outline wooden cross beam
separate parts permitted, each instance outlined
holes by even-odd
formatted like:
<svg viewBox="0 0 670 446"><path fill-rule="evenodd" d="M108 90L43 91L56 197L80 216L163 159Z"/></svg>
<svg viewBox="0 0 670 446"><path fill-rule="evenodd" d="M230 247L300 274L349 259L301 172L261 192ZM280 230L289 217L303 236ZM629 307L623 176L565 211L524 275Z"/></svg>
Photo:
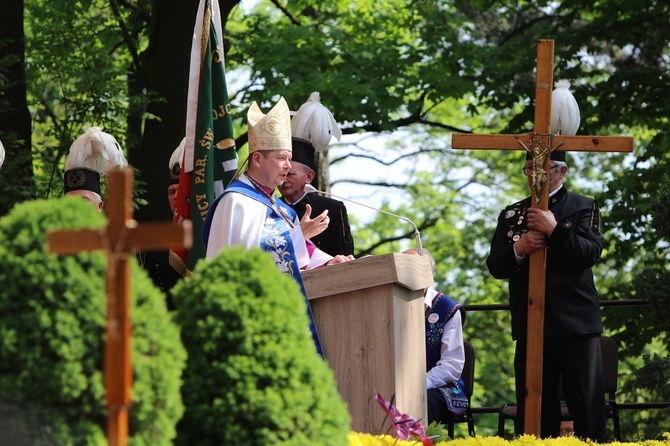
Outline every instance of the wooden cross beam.
<svg viewBox="0 0 670 446"><path fill-rule="evenodd" d="M115 169L108 173L108 226L99 230L87 229L54 231L46 235L50 252L61 254L70 254L98 250L105 250L107 256L106 291L107 296L104 361L104 369L108 415L107 428L108 445L113 446L126 446L128 434L128 410L131 403L132 375L131 349L130 282L129 258L133 250L155 250L164 249L171 246L190 247L192 243L192 233L191 222L187 221L178 226L171 223L154 223L139 225L133 218L132 206L133 196L132 186L133 180L133 172L131 168Z"/></svg>
<svg viewBox="0 0 670 446"><path fill-rule="evenodd" d="M615 152L633 152L633 137L570 136L553 135L550 128L554 49L553 40L539 40L537 50L537 67L534 129L532 133L524 135L492 135L454 134L452 138L452 148L458 149L505 150L527 150L533 155L535 172L533 174L538 180L532 191L532 206L544 210L548 210L548 183L546 175L540 175L549 171L550 154L552 150L568 151ZM542 376L546 259L546 249L534 251L530 256L527 335L526 380L526 396L524 433L540 436Z"/></svg>

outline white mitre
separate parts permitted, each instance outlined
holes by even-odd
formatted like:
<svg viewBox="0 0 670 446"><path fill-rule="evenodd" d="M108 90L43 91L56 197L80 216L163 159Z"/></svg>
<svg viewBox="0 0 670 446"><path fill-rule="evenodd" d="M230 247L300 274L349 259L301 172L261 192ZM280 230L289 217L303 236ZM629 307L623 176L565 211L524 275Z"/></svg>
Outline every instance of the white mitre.
<svg viewBox="0 0 670 446"><path fill-rule="evenodd" d="M248 124L248 134L249 154L263 150L292 150L291 139L291 133L290 110L285 100L282 96L275 106L265 116L261 111L256 102L253 102L247 114Z"/></svg>

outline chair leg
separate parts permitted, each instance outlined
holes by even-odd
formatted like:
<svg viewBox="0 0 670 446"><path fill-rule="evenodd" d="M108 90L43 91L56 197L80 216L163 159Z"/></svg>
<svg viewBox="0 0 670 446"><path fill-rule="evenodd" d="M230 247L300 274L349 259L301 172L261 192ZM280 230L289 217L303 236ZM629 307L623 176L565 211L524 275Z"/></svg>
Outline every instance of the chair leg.
<svg viewBox="0 0 670 446"><path fill-rule="evenodd" d="M475 431L474 418L472 413L470 409L468 409L468 411L466 415L467 416L468 430L469 434L471 437L475 437Z"/></svg>
<svg viewBox="0 0 670 446"><path fill-rule="evenodd" d="M505 430L505 420L506 418L502 410L502 409L499 411L498 428L497 436L504 438Z"/></svg>
<svg viewBox="0 0 670 446"><path fill-rule="evenodd" d="M619 416L618 406L615 401L608 401L612 415L614 430L615 437L617 441L622 441L621 436L621 432Z"/></svg>
<svg viewBox="0 0 670 446"><path fill-rule="evenodd" d="M453 440L454 439L455 423L453 419L453 418L449 421L448 426L448 434L449 438Z"/></svg>

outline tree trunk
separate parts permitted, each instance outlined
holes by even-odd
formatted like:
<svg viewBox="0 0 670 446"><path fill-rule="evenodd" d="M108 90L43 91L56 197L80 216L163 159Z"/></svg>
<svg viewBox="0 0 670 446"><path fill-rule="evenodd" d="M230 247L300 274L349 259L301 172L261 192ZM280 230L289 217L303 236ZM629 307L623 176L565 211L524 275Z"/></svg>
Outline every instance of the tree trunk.
<svg viewBox="0 0 670 446"><path fill-rule="evenodd" d="M178 0L156 0L153 7L149 46L143 54L143 73L136 75L133 81L137 84L131 87L137 91L145 81L147 90L155 93L165 100L149 105L147 112L160 118L146 121L141 146L130 155L130 162L140 171L138 177L145 182L147 205L139 209L136 215L139 220L162 220L171 218L167 198L167 189L169 182L169 158L184 136L191 42L199 0L182 1ZM224 30L229 13L240 0L219 0Z"/></svg>
<svg viewBox="0 0 670 446"><path fill-rule="evenodd" d="M31 119L27 104L24 61L25 41L23 23L24 0L3 0L0 4L0 15L3 19L0 29L0 41L7 45L0 45L0 60L10 62L4 74L8 80L6 84L0 84L0 137L6 152L5 162L0 171L0 205L0 216L6 215L16 202L34 198L35 192L33 177L31 147Z"/></svg>
<svg viewBox="0 0 670 446"><path fill-rule="evenodd" d="M139 79L145 79L147 91L157 94L162 100L149 105L147 112L159 118L146 120L141 146L130 155L130 163L139 170L138 178L145 183L146 192L144 196L149 204L140 208L136 214L137 220L163 220L170 219L170 213L167 197L167 189L169 182L168 162L172 153L184 136L189 64L191 41L198 0L183 1L179 0L155 0L149 36L150 44L142 56L144 73L135 77L135 81L142 83Z"/></svg>

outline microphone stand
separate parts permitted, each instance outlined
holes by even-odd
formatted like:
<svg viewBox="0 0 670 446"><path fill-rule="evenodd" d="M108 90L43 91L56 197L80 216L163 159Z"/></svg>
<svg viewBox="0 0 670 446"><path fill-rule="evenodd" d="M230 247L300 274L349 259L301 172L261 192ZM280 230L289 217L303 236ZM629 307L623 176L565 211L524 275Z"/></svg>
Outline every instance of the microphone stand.
<svg viewBox="0 0 670 446"><path fill-rule="evenodd" d="M387 211L364 204L356 201L327 192L322 191L315 188L310 184L305 184L304 188L305 192L310 193L315 192L323 195L327 195L368 208L369 209L389 215L409 223L413 226L414 230L414 234L415 240L417 246L418 254L423 256L423 250L420 235L418 228L414 222L407 218Z"/></svg>

